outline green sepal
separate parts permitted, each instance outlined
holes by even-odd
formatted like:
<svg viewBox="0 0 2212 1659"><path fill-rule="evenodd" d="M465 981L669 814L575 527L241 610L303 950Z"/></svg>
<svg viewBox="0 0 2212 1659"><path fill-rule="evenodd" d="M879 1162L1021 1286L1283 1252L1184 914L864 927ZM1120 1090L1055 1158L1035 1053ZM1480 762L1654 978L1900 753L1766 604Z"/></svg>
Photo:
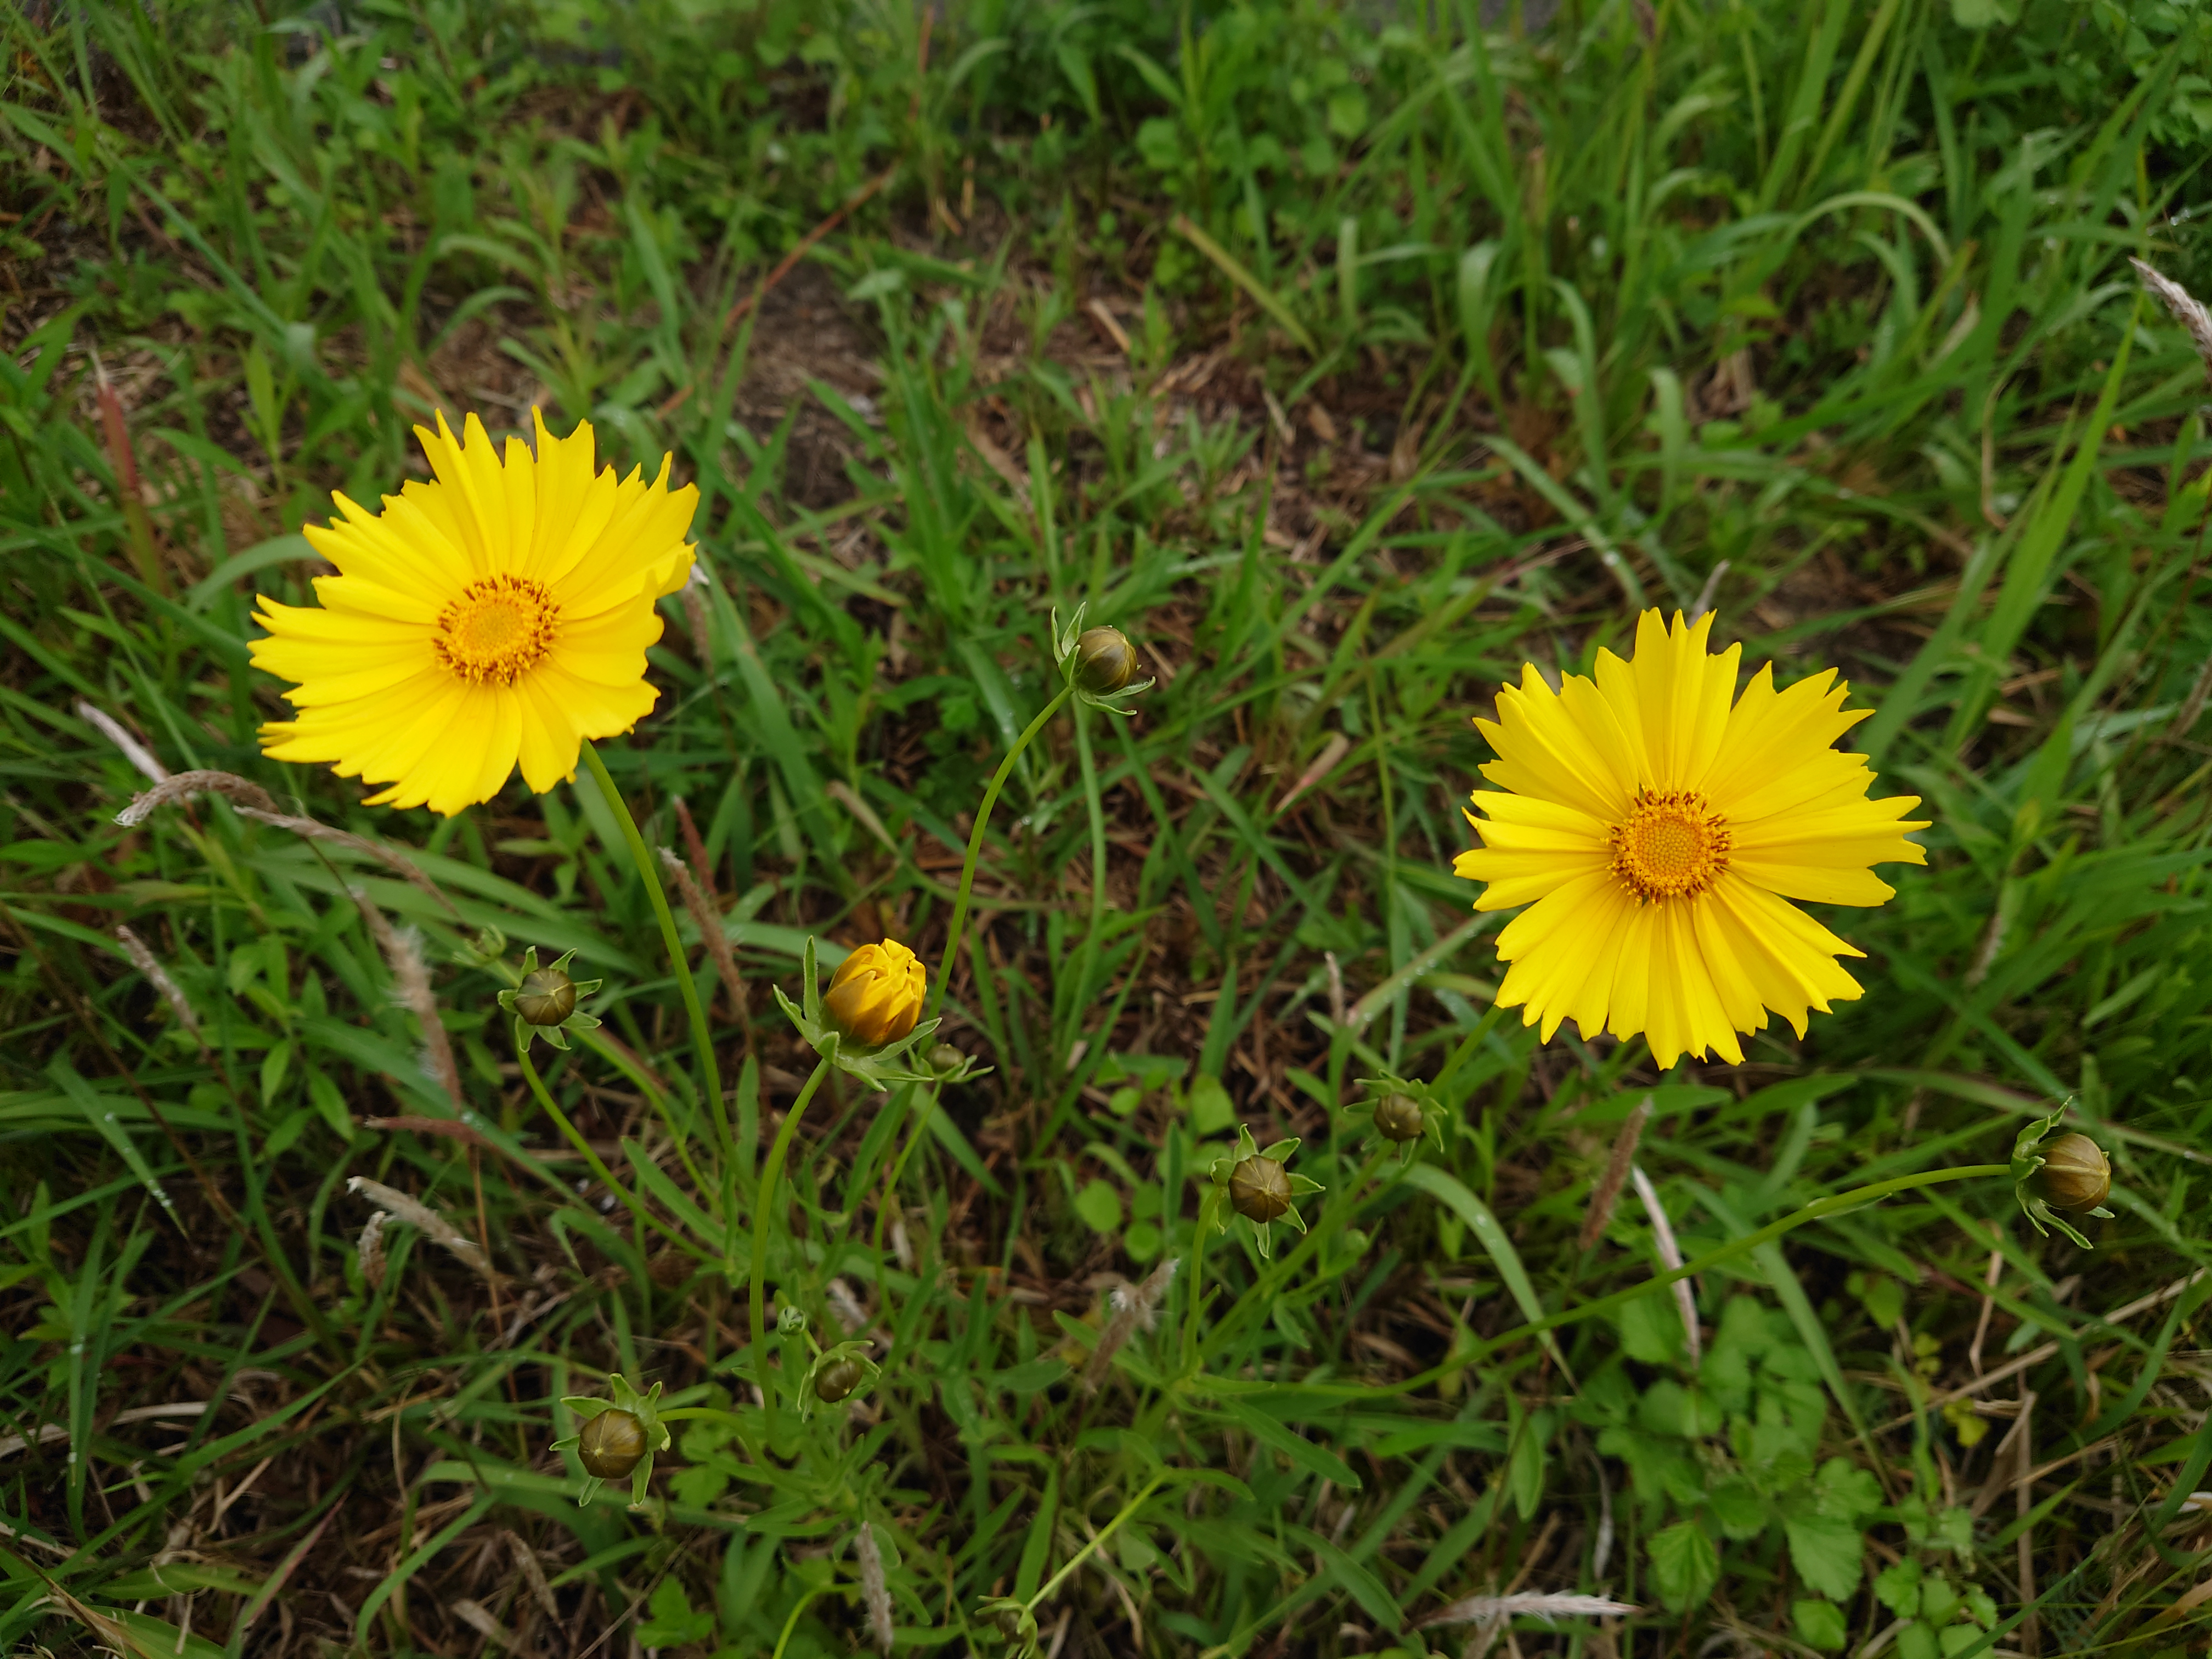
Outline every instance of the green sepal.
<svg viewBox="0 0 2212 1659"><path fill-rule="evenodd" d="M1389 1094L1401 1095L1418 1103L1424 1119L1424 1134L1409 1140L1397 1142L1401 1168L1408 1167L1419 1156L1422 1145L1432 1139L1440 1155L1447 1151L1445 1133L1452 1117L1428 1081L1406 1079L1387 1072L1376 1076L1356 1079L1367 1097L1344 1108L1348 1115L1369 1117L1370 1123L1377 1103Z"/></svg>
<svg viewBox="0 0 2212 1659"><path fill-rule="evenodd" d="M498 992L495 1000L501 1010L514 1017L516 1048L526 1054L532 1042L541 1037L556 1049L566 1052L569 1046L563 1033L570 1030L586 1031L599 1029L603 1022L578 1007L557 1025L539 1026L523 1019L515 1008L520 988L519 985ZM526 946L519 980L539 970L537 946ZM603 988L604 978L570 982L579 1000ZM578 951L573 947L550 965L548 970L566 974Z"/></svg>
<svg viewBox="0 0 2212 1659"><path fill-rule="evenodd" d="M2071 1096L2055 1111L2027 1124L2018 1133L2009 1162L2016 1200L2023 1213L2039 1235L2045 1236L2054 1227L2081 1248L2094 1250L2094 1246L2080 1231L2033 1190L2033 1182L2047 1162L2039 1149L2042 1143L2067 1115L2074 1103ZM2112 1212L2100 1206L2087 1214L2112 1219Z"/></svg>
<svg viewBox="0 0 2212 1659"><path fill-rule="evenodd" d="M874 1386L881 1376L881 1368L868 1357L873 1343L866 1338L848 1339L819 1351L803 1376L799 1391L799 1413L802 1422L810 1419L815 1410L845 1406ZM833 1402L820 1401L813 1392L814 1378L827 1367L849 1358L860 1366L862 1377L845 1400Z"/></svg>

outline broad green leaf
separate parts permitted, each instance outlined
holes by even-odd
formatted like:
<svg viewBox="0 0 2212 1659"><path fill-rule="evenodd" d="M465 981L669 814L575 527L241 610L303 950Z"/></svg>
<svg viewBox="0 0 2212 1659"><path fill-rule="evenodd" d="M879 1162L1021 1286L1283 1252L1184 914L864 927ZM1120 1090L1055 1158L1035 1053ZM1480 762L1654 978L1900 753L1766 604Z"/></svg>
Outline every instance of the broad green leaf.
<svg viewBox="0 0 2212 1659"><path fill-rule="evenodd" d="M1663 1601L1671 1611L1680 1612L1704 1600L1717 1582L1719 1569L1717 1553L1711 1539L1694 1521L1677 1522L1651 1536L1648 1547L1655 1582Z"/></svg>

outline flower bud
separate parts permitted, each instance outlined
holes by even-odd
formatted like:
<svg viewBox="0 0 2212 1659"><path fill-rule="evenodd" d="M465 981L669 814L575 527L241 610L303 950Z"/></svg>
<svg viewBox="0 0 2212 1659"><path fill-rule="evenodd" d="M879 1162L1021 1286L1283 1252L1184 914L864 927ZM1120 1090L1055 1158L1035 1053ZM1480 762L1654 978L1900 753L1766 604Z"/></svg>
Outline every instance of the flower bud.
<svg viewBox="0 0 2212 1659"><path fill-rule="evenodd" d="M786 1304L777 1310L776 1328L779 1334L788 1336L803 1334L808 1328L808 1319L803 1310L794 1305Z"/></svg>
<svg viewBox="0 0 2212 1659"><path fill-rule="evenodd" d="M1074 654L1075 678L1081 689L1095 695L1106 696L1131 684L1138 670L1137 652L1127 637L1117 629L1102 626L1087 629L1079 636Z"/></svg>
<svg viewBox="0 0 2212 1659"><path fill-rule="evenodd" d="M514 997L513 1011L532 1026L546 1027L559 1026L575 1012L578 988L568 975L556 967L540 969L526 975Z"/></svg>
<svg viewBox="0 0 2212 1659"><path fill-rule="evenodd" d="M911 950L896 941L887 939L854 950L836 970L821 1000L824 1013L845 1036L865 1048L879 1048L909 1036L918 1021L927 988L927 971Z"/></svg>
<svg viewBox="0 0 2212 1659"><path fill-rule="evenodd" d="M848 1399L859 1386L864 1376L860 1364L853 1358L837 1359L819 1370L814 1376L813 1388L817 1398L826 1403L836 1403Z"/></svg>
<svg viewBox="0 0 2212 1659"><path fill-rule="evenodd" d="M588 1474L599 1479L616 1480L629 1475L642 1458L646 1451L644 1431L637 1417L627 1410L608 1409L590 1419L581 1428L577 1446L579 1458Z"/></svg>
<svg viewBox="0 0 2212 1659"><path fill-rule="evenodd" d="M957 1071L963 1066L967 1057L960 1048L949 1043L939 1043L931 1048L927 1055L927 1062L931 1069L940 1073L947 1073Z"/></svg>
<svg viewBox="0 0 2212 1659"><path fill-rule="evenodd" d="M1291 1192L1289 1177L1282 1162L1265 1156L1255 1155L1242 1159L1231 1172L1228 1186L1232 1205L1237 1213L1259 1224L1279 1219L1291 1207Z"/></svg>
<svg viewBox="0 0 2212 1659"><path fill-rule="evenodd" d="M2111 1188L2111 1165L2102 1148L2087 1135L2073 1132L2058 1138L2042 1149L2045 1162L2036 1176L2042 1198L2055 1209L2075 1212L2094 1210L2104 1202Z"/></svg>
<svg viewBox="0 0 2212 1659"><path fill-rule="evenodd" d="M1420 1103L1404 1094L1389 1094L1376 1101L1373 1112L1373 1122L1377 1133L1392 1141L1403 1143L1419 1140L1426 1130L1426 1121Z"/></svg>

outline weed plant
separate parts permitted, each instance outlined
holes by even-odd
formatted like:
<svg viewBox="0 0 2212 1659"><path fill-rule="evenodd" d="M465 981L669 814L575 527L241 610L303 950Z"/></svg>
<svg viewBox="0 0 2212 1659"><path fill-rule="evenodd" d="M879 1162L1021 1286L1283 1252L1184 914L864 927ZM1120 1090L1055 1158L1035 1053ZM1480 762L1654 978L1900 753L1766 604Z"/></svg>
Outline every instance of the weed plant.
<svg viewBox="0 0 2212 1659"><path fill-rule="evenodd" d="M16 1649L161 1655L986 1653L1684 1655L2201 1653L2210 1576L2203 1198L2212 1102L2206 365L2125 261L2211 291L2212 19L2166 0L1611 0L1344 8L1314 0L757 0L6 2L0 22L0 1638ZM1654 1068L1643 1042L1535 1035L1494 1007L1497 924L1451 871L1499 682L1587 670L1648 605L1703 610L1785 681L1839 663L1874 714L1856 744L1935 822L1887 908L1823 915L1864 952L1865 997L1721 1063ZM246 661L256 594L304 604L331 489L370 502L422 468L409 428L440 410L525 431L532 410L696 487L702 583L665 601L653 715L569 783L435 819L258 753L280 688ZM979 828L967 945L933 984L958 1080L879 1091L833 1069L796 1127L775 1203L762 1164L814 1063L769 994L886 935L936 969ZM1931 1185L2065 1102L2116 1166L2092 1251L2030 1228L2002 1177ZM1210 1169L1292 1136L1308 1231L1195 1238ZM1077 609L1129 635L1156 684L1120 714L1074 700L1019 742L1060 688L1053 634ZM617 1372L672 1432L644 1487L589 1478L568 1438ZM509 1042L525 945L600 981L563 1051ZM1417 1084L1425 1141L1407 1162L1379 1141L1362 1078ZM205 793L117 823L152 773L228 772L266 795ZM673 968L621 805L676 864ZM707 1006L722 1101L693 1046L686 995ZM766 1270L770 1336L748 1330L748 1275ZM1722 1252L1676 1298L1665 1265Z"/></svg>

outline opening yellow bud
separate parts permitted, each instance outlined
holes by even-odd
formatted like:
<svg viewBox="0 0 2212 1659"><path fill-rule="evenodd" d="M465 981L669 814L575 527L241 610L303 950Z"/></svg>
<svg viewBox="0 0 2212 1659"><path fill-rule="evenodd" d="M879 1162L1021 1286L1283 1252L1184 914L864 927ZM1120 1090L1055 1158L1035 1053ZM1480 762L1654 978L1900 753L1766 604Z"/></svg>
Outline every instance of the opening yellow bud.
<svg viewBox="0 0 2212 1659"><path fill-rule="evenodd" d="M865 945L852 951L836 970L823 996L823 1011L844 1036L862 1048L874 1048L903 1039L914 1030L922 1008L927 988L927 972L915 954L902 944L887 939L878 944Z"/></svg>

